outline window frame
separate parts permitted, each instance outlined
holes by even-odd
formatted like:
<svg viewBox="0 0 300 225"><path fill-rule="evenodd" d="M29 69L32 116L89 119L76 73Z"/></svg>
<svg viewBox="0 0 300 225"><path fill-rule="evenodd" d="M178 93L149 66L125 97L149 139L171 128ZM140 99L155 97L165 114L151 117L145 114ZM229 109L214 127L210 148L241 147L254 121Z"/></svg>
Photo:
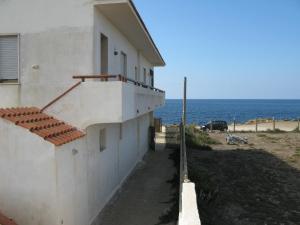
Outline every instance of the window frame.
<svg viewBox="0 0 300 225"><path fill-rule="evenodd" d="M147 84L147 70L144 66L143 71L143 83L146 84Z"/></svg>
<svg viewBox="0 0 300 225"><path fill-rule="evenodd" d="M107 139L106 134L106 128L100 128L99 133L99 149L100 153L105 151L107 149L107 145L106 141L107 143L106 137ZM103 134L103 137L100 135ZM102 133L103 132L105 133Z"/></svg>
<svg viewBox="0 0 300 225"><path fill-rule="evenodd" d="M122 50L120 55L121 57L121 73L122 75L127 78L128 76L128 61L127 54L123 51ZM124 58L124 63L123 60L123 56ZM122 74L124 72L126 73L124 74ZM122 71L124 69L125 71Z"/></svg>
<svg viewBox="0 0 300 225"><path fill-rule="evenodd" d="M17 69L17 80L1 80L0 78L0 85L19 85L20 83L20 33L0 33L0 37L5 36L16 36L17 38Z"/></svg>

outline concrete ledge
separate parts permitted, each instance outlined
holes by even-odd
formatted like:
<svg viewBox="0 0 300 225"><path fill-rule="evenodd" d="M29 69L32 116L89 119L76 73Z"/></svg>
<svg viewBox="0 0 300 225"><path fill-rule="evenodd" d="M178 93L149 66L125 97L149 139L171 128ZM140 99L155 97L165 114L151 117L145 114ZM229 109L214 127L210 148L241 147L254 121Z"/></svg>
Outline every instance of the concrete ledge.
<svg viewBox="0 0 300 225"><path fill-rule="evenodd" d="M197 198L195 188L195 184L193 183L183 183L182 185L181 200L181 211L179 214L179 219L178 224L181 225L201 225L201 223L198 210L197 202Z"/></svg>

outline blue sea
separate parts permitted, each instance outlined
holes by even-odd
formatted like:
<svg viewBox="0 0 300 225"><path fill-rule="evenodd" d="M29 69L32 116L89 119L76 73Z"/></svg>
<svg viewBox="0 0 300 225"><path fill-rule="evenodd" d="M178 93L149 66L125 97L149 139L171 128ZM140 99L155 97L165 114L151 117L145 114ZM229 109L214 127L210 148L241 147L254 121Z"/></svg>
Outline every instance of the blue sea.
<svg viewBox="0 0 300 225"><path fill-rule="evenodd" d="M229 123L236 119L237 122L245 122L251 119L260 118L270 118L275 117L275 119L295 119L300 118L300 100L195 100L187 100L187 124L204 124L212 120L224 120ZM155 117L162 118L163 124L176 124L180 123L182 112L182 100L172 99L167 99L165 106L159 109L155 113Z"/></svg>

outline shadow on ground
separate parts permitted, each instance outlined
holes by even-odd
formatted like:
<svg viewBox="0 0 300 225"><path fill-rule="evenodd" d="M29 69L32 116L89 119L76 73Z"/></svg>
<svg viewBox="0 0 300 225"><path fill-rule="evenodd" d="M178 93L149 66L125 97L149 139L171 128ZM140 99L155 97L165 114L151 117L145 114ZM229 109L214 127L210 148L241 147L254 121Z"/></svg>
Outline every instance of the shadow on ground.
<svg viewBox="0 0 300 225"><path fill-rule="evenodd" d="M168 211L163 213L159 218L159 223L155 224L157 225L170 224L177 224L179 211L179 168L180 158L179 149L175 148L174 149L171 155L170 153L169 159L173 160L174 165L176 168L176 172L173 177L173 178L165 182L171 184L172 188L172 194L170 199L169 201L163 203L169 204L171 203L172 205Z"/></svg>
<svg viewBox="0 0 300 225"><path fill-rule="evenodd" d="M196 183L197 198L202 225L296 225L300 223L300 172L275 156L262 150L234 150L214 151L215 150L188 150L189 178Z"/></svg>

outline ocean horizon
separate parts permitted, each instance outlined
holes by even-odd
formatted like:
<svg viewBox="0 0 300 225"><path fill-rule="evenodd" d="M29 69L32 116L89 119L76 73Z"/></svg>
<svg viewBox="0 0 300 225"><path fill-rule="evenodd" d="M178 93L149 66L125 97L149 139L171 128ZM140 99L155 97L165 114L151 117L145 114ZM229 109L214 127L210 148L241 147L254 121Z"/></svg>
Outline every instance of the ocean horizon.
<svg viewBox="0 0 300 225"><path fill-rule="evenodd" d="M230 123L235 119L237 122L244 123L252 119L259 118L274 118L278 120L292 120L300 118L300 99L187 99L187 124L204 124L212 120L224 120ZM176 124L180 123L182 112L182 99L166 99L166 103L165 106L155 111L155 117L162 118L163 124Z"/></svg>

